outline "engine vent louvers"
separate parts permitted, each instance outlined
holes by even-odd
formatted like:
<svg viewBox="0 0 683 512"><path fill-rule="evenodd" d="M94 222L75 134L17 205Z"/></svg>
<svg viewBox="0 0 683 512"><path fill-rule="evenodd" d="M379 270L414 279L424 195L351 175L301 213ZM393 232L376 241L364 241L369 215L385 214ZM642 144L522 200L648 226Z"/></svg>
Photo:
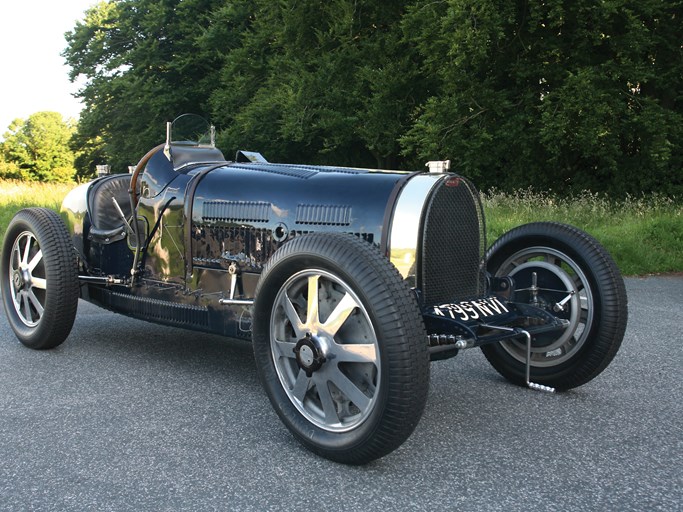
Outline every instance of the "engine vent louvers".
<svg viewBox="0 0 683 512"><path fill-rule="evenodd" d="M328 173L347 174L351 175L368 174L370 171L366 169L348 168L344 167L322 166L311 166L311 168L316 170L319 172Z"/></svg>
<svg viewBox="0 0 683 512"><path fill-rule="evenodd" d="M296 214L296 224L322 225L333 226L346 226L351 224L351 206L345 205L326 205L304 204L298 204Z"/></svg>
<svg viewBox="0 0 683 512"><path fill-rule="evenodd" d="M271 203L265 202L243 201L234 201L216 200L214 201L208 201L203 204L203 208L202 217L203 221L253 222L268 222L271 209Z"/></svg>
<svg viewBox="0 0 683 512"><path fill-rule="evenodd" d="M370 171L366 169L362 169L341 167L325 166L319 166L295 164L285 164L269 163L269 167L274 168L283 168L293 170L307 170L316 173L330 173L349 174L356 175L369 173Z"/></svg>
<svg viewBox="0 0 683 512"><path fill-rule="evenodd" d="M302 179L307 179L318 174L318 170L312 167L300 166L292 166L273 164L230 164L230 168L248 170L273 174L277 175L286 176Z"/></svg>

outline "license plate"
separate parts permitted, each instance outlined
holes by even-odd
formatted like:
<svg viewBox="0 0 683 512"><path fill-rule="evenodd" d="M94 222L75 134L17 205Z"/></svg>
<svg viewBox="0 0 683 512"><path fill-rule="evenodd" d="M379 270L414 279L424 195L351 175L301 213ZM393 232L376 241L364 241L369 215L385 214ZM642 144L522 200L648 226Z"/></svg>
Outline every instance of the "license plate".
<svg viewBox="0 0 683 512"><path fill-rule="evenodd" d="M508 308L496 297L489 297L481 299L466 301L450 304L443 304L438 306L434 306L434 314L438 316L446 317L462 321L470 321L500 315L504 314L509 312Z"/></svg>

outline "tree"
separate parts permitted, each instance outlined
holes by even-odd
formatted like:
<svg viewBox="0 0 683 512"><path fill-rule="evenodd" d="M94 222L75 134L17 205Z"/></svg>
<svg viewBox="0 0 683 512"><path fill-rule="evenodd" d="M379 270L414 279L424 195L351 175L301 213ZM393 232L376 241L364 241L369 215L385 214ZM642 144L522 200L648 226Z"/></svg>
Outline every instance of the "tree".
<svg viewBox="0 0 683 512"><path fill-rule="evenodd" d="M423 73L439 78L433 94L418 110L415 122L402 139L404 154L422 157L449 156L462 174L479 177L480 185L507 188L532 185L564 192L586 189L620 194L659 190L669 193L683 193L683 97L683 48L680 44L681 22L681 2L660 2L656 0L615 0L599 2L592 0L528 2L450 0L445 2L417 1L403 20L404 28L420 53Z"/></svg>
<svg viewBox="0 0 683 512"><path fill-rule="evenodd" d="M214 116L224 128L220 134L220 142L232 149L245 145L259 150L277 160L376 166L393 166L400 163L399 138L409 126L413 109L424 97L424 82L413 62L414 52L403 40L399 23L405 9L405 2L331 0L327 2L283 0L275 3L267 0L231 2L214 14L218 17L208 30L211 40L229 41L229 46L222 48L223 62L220 80L211 95Z"/></svg>
<svg viewBox="0 0 683 512"><path fill-rule="evenodd" d="M124 172L152 147L163 141L165 122L185 112L204 114L210 88L215 84L214 74L218 68L213 52L205 52L196 44L204 25L209 24L209 13L222 1L216 0L111 0L100 2L86 12L84 20L77 23L74 29L66 34L67 46L63 54L71 69L70 76L73 81L80 76L86 78L86 83L79 93L84 105L75 142L82 156L78 161L79 173L86 174L93 171L83 166L107 162L115 172Z"/></svg>
<svg viewBox="0 0 683 512"><path fill-rule="evenodd" d="M481 187L515 188L531 186L567 193L584 189L622 194L654 191L683 195L683 48L680 43L682 0L546 0L539 2L492 0L398 0L390 2L377 0L110 0L95 5L67 36L68 47L64 52L72 77L85 76L87 85L79 93L85 104L74 145L79 151L79 174L103 159L119 172L163 139L163 123L187 111L211 117L217 126L219 145L228 157L238 148L259 150L271 160L420 169L427 160L451 158L456 171L474 178Z"/></svg>
<svg viewBox="0 0 683 512"><path fill-rule="evenodd" d="M29 116L27 120L16 119L11 124L8 131L4 135L4 142L0 143L0 152L5 163L0 168L0 175L5 177L36 181L53 182L67 182L72 180L75 174L74 161L74 154L69 147L69 143L75 128L72 123L64 121L60 113L52 112L39 112Z"/></svg>

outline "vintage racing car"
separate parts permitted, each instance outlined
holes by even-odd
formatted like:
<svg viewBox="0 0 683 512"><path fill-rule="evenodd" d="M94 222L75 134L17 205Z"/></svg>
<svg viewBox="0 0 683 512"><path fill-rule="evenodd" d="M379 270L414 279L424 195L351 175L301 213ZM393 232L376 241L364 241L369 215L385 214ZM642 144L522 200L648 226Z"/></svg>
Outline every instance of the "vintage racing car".
<svg viewBox="0 0 683 512"><path fill-rule="evenodd" d="M410 172L270 163L258 153L240 151L230 162L214 145L213 129L199 116L185 115L168 124L166 142L146 153L131 174L108 175L76 187L65 199L60 214L34 207L18 212L8 226L3 245L1 277L2 297L8 321L21 343L35 349L49 349L63 342L72 328L79 298L125 315L154 322L252 340L258 375L279 417L300 442L318 454L339 462L361 464L383 456L400 446L418 424L427 398L430 360L450 358L463 350L479 346L495 370L514 383L546 391L570 389L588 382L604 370L620 347L627 320L627 300L623 281L613 260L594 238L571 226L549 222L527 224L505 233L487 250L484 217L478 192L467 179L448 171L448 161L430 162L424 171Z"/></svg>

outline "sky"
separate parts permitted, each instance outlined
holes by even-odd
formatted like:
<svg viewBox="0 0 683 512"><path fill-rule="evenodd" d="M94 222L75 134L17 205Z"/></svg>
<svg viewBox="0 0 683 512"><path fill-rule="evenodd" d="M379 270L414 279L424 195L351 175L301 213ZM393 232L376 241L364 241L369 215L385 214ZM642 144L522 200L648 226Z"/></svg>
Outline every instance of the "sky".
<svg viewBox="0 0 683 512"><path fill-rule="evenodd" d="M78 85L69 82L68 74L69 70L60 54L66 46L64 33L73 29L77 20L82 20L86 9L95 4L98 0L0 0L0 139L15 118L26 118L33 113L46 110L60 112L63 116L77 119L81 108L80 103L71 95L78 90Z"/></svg>

